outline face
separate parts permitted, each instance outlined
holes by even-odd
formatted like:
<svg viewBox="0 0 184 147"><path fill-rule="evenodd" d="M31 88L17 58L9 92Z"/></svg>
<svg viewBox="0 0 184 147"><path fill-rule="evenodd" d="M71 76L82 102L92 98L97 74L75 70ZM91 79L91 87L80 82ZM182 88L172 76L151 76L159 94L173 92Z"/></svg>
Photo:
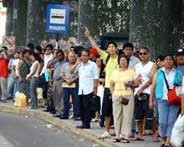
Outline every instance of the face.
<svg viewBox="0 0 184 147"><path fill-rule="evenodd" d="M156 62L158 68L160 68L164 66L164 61L162 61L158 58Z"/></svg>
<svg viewBox="0 0 184 147"><path fill-rule="evenodd" d="M125 47L123 50L124 54L129 57L131 57L133 54L133 49L130 47Z"/></svg>
<svg viewBox="0 0 184 147"><path fill-rule="evenodd" d="M76 59L76 57L74 53L72 52L71 51L68 55L69 64L70 63L75 63Z"/></svg>
<svg viewBox="0 0 184 147"><path fill-rule="evenodd" d="M49 47L47 47L45 53L46 55L50 55L52 53L52 49Z"/></svg>
<svg viewBox="0 0 184 147"><path fill-rule="evenodd" d="M64 58L62 53L59 53L56 55L58 60L63 60L63 58Z"/></svg>
<svg viewBox="0 0 184 147"><path fill-rule="evenodd" d="M97 58L96 61L97 66L100 67L102 63L101 59L99 58Z"/></svg>
<svg viewBox="0 0 184 147"><path fill-rule="evenodd" d="M87 62L89 59L89 55L86 51L82 51L81 55L81 59L83 63L87 63Z"/></svg>
<svg viewBox="0 0 184 147"><path fill-rule="evenodd" d="M35 57L32 55L30 55L29 58L31 61L35 61Z"/></svg>
<svg viewBox="0 0 184 147"><path fill-rule="evenodd" d="M117 54L117 49L115 45L113 44L109 44L107 50L107 52L111 55Z"/></svg>
<svg viewBox="0 0 184 147"><path fill-rule="evenodd" d="M164 63L165 67L169 68L173 68L174 66L174 62L172 57L170 56L166 56L164 60Z"/></svg>
<svg viewBox="0 0 184 147"><path fill-rule="evenodd" d="M30 55L28 51L24 54L24 56L27 60L28 59Z"/></svg>
<svg viewBox="0 0 184 147"><path fill-rule="evenodd" d="M139 50L139 57L141 61L145 62L149 60L148 50L147 52L147 50L142 48L142 49Z"/></svg>
<svg viewBox="0 0 184 147"><path fill-rule="evenodd" d="M14 56L14 58L18 59L19 58L19 54L17 53L15 53Z"/></svg>
<svg viewBox="0 0 184 147"><path fill-rule="evenodd" d="M177 64L184 64L184 54L180 54L182 55L177 55L176 58Z"/></svg>
<svg viewBox="0 0 184 147"><path fill-rule="evenodd" d="M120 62L120 68L127 68L128 66L128 62L126 58L125 57L121 57Z"/></svg>

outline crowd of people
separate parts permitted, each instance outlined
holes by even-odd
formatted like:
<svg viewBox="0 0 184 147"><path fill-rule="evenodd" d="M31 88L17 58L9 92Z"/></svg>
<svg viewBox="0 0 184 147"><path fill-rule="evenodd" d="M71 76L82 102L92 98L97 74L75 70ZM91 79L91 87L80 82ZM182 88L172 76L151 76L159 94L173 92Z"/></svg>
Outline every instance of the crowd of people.
<svg viewBox="0 0 184 147"><path fill-rule="evenodd" d="M100 138L107 138L111 137L110 128L114 125L115 136L113 141L127 143L134 139L140 141L144 141L145 130L149 123L151 127L153 142L161 141L161 147L171 147L170 138L173 127L179 114L184 115L184 97L181 104L173 104L168 102L168 85L170 89L175 85L182 86L182 80L184 72L184 50L179 48L174 56L170 54L156 57L154 61L150 61L149 49L145 47L141 47L135 57L134 52L134 48L132 43L125 43L120 51L118 49L117 44L112 41L108 42L105 51L97 44L88 30L84 34L91 44L92 48L90 49L72 47L65 52L59 49L54 49L53 44L48 44L45 49L30 43L25 49L16 49L10 54L7 53L8 49L4 46L0 51L0 94L1 102L6 103L8 99L15 101L16 94L17 92L25 94L27 101L31 109L37 109L39 104L38 99L38 88L42 88L44 101L45 111L52 113L54 117L58 117L61 119L70 119L70 109L73 108L72 119L82 121L81 126L76 126L81 129L91 129L90 121L99 122L100 126L105 128L104 132ZM157 137L160 136L161 140Z"/></svg>

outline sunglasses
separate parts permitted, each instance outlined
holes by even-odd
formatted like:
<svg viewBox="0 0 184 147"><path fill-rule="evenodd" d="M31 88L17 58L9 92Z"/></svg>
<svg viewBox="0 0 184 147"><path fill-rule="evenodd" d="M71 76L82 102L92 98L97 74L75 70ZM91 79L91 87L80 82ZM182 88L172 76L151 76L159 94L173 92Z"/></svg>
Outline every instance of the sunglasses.
<svg viewBox="0 0 184 147"><path fill-rule="evenodd" d="M146 52L142 52L142 54L140 51L139 55L147 55L147 53Z"/></svg>

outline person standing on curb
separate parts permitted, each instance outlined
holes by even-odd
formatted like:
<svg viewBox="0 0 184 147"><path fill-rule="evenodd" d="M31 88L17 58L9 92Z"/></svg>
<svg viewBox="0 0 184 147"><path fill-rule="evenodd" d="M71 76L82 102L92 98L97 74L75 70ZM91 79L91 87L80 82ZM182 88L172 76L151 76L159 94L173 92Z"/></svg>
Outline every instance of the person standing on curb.
<svg viewBox="0 0 184 147"><path fill-rule="evenodd" d="M75 120L79 120L79 102L77 92L77 87L76 83L78 79L78 73L77 68L72 75L70 72L70 67L74 65L76 61L76 56L74 52L72 51L70 51L68 55L68 62L67 62L63 64L62 76L63 82L62 86L63 90L62 96L64 104L64 112L62 117L59 118L64 119L68 119L69 117L69 112L70 106L69 101L70 95L72 96L73 110L73 119Z"/></svg>
<svg viewBox="0 0 184 147"><path fill-rule="evenodd" d="M141 62L135 65L135 71L137 76L140 80L140 84L138 88L136 88L134 93L135 95L135 118L137 122L138 131L138 135L137 140L140 141L144 141L143 136L143 122L144 118L145 118L151 122L152 126L153 137L153 141L156 142L158 141L156 130L156 122L153 113L153 109L150 109L149 106L150 87L150 85L152 82L153 77L157 69L156 64L152 63L154 62L149 61L149 52L148 48L144 47L141 47L139 50L139 55Z"/></svg>
<svg viewBox="0 0 184 147"><path fill-rule="evenodd" d="M63 93L62 84L62 79L61 74L63 70L63 64L65 63L64 58L64 52L62 50L58 50L56 53L56 59L51 60L48 64L47 67L49 69L51 69L51 81L50 81L53 85L52 89L53 103L56 114L54 114L54 117L61 117L63 112L63 104L62 91Z"/></svg>
<svg viewBox="0 0 184 147"><path fill-rule="evenodd" d="M92 47L96 49L103 61L106 65L105 70L105 86L103 102L102 107L102 112L105 117L105 131L101 136L101 138L108 138L110 137L110 133L109 133L111 121L112 115L112 96L110 90L110 78L112 74L112 72L118 68L118 52L117 45L116 43L112 41L107 44L107 49L108 53L99 48L99 47L96 43L94 39L91 35L89 31L86 29L85 35L91 43Z"/></svg>
<svg viewBox="0 0 184 147"><path fill-rule="evenodd" d="M79 75L79 91L78 89L79 101L80 112L82 123L82 125L81 126L77 126L77 128L84 129L89 129L91 128L90 124L92 116L90 108L91 107L92 99L94 95L97 95L98 77L97 65L93 62L89 60L89 56L90 54L89 50L84 49L81 53L81 62L76 62L76 64L71 67L70 72L71 73L73 73L77 67Z"/></svg>
<svg viewBox="0 0 184 147"><path fill-rule="evenodd" d="M9 62L7 54L5 50L1 50L0 53L0 82L1 98L2 102L6 103L8 94L7 93L7 86L8 70L8 62Z"/></svg>
<svg viewBox="0 0 184 147"><path fill-rule="evenodd" d="M132 54L134 53L133 50L134 48L132 43L127 42L127 44L126 42L123 46L123 50L122 48L124 54L128 57L129 61L129 65L128 67L129 69L132 68L134 69L135 65L139 63L140 61L140 60ZM130 137L131 139L135 139L136 127L135 116L133 113L133 116L131 124L131 132ZM132 105L130 106L128 106L134 109L134 99L131 99L132 103L131 101L128 105Z"/></svg>

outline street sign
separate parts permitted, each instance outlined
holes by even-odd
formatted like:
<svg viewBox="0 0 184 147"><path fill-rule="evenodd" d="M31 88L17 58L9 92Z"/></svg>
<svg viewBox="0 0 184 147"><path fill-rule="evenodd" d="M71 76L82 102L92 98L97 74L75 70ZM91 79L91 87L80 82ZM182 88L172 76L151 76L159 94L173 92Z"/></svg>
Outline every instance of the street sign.
<svg viewBox="0 0 184 147"><path fill-rule="evenodd" d="M45 31L47 32L58 33L66 33L68 32L69 24L69 6L67 5L61 5L49 4L47 7L47 12L46 27Z"/></svg>

